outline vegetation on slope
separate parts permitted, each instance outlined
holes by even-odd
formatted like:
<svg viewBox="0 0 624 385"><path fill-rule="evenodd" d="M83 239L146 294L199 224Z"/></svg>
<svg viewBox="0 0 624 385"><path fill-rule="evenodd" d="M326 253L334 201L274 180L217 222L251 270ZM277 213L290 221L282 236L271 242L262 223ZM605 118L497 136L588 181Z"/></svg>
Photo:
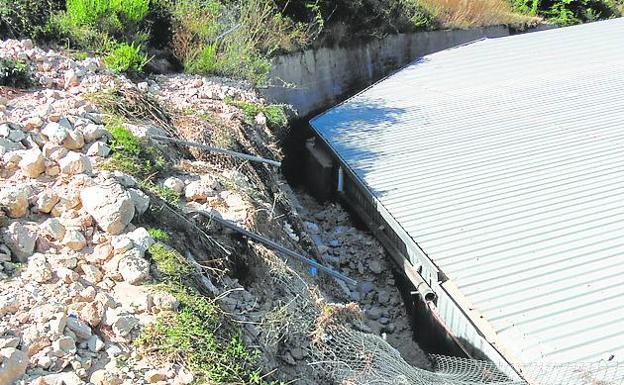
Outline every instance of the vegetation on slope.
<svg viewBox="0 0 624 385"><path fill-rule="evenodd" d="M382 36L386 34L445 28L461 28L498 24L526 25L542 18L563 25L567 25L613 17L621 15L623 0L235 0L0 0L0 33L9 36L26 36L63 42L70 47L103 55L111 69L118 72L141 72L149 60L148 51L165 48L172 53L186 72L247 78L255 84L266 82L270 67L268 58L279 52L293 50L326 40L340 41L360 36Z"/></svg>

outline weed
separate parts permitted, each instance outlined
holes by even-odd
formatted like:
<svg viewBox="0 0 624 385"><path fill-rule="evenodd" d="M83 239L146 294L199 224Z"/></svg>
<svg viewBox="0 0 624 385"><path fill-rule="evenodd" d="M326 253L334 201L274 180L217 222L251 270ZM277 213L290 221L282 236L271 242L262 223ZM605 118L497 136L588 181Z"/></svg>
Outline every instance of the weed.
<svg viewBox="0 0 624 385"><path fill-rule="evenodd" d="M142 47L139 45L123 43L118 43L116 48L112 49L104 59L104 61L108 68L117 73L133 71L131 72L141 72L145 66L150 60L146 55L142 53Z"/></svg>
<svg viewBox="0 0 624 385"><path fill-rule="evenodd" d="M286 106L274 104L266 105L262 105L249 102L242 100L236 100L230 97L226 97L225 102L230 105L236 106L242 110L248 123L253 122L255 118L259 113L263 113L266 117L268 123L271 127L278 128L286 126L288 123L288 118L285 111Z"/></svg>
<svg viewBox="0 0 624 385"><path fill-rule="evenodd" d="M161 229L157 228L151 228L147 230L149 231L148 232L155 240L163 242L169 242L171 239L170 235L165 231Z"/></svg>
<svg viewBox="0 0 624 385"><path fill-rule="evenodd" d="M27 64L23 61L4 58L0 58L0 86L7 86L21 88L28 88L32 83L32 79L30 71Z"/></svg>
<svg viewBox="0 0 624 385"><path fill-rule="evenodd" d="M240 331L235 327L227 328L222 313L214 300L203 296L189 284L189 276L193 270L186 260L175 250L161 243L156 243L148 249L162 280L160 287L175 296L180 304L179 312L162 314L155 324L145 328L135 343L140 346L147 346L151 349L156 349L161 354L180 359L195 374L197 383L231 383L268 385L257 366L257 353L249 350L244 343Z"/></svg>
<svg viewBox="0 0 624 385"><path fill-rule="evenodd" d="M166 170L166 163L164 158L157 148L138 138L129 130L123 126L123 119L119 117L112 117L107 122L107 128L111 135L111 145L112 155L100 168L107 170L119 170L136 178L142 188L150 191L169 203L173 205L177 204L180 199L180 194L169 188L154 183L152 179L158 176Z"/></svg>

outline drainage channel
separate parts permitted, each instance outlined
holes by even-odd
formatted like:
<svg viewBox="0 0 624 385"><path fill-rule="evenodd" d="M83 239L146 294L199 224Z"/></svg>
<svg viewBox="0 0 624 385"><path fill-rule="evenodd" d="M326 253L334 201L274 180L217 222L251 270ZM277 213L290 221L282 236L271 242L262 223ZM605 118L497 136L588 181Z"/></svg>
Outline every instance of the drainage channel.
<svg viewBox="0 0 624 385"><path fill-rule="evenodd" d="M451 336L436 321L426 303L416 294L416 288L400 269L378 239L370 232L364 218L349 207L335 191L337 186L328 180L327 173L335 173L331 165L324 164L324 159L309 150L313 147L315 134L307 123L308 119L304 118L293 123L288 134L282 138L282 145L285 155L283 171L289 183L298 194L299 201L297 209L304 220L308 231L327 261L338 271L359 281L358 288L351 291L349 300L358 303L364 312L370 332L380 336L397 349L408 363L418 367L428 368L428 360L425 353L465 357L465 353Z"/></svg>

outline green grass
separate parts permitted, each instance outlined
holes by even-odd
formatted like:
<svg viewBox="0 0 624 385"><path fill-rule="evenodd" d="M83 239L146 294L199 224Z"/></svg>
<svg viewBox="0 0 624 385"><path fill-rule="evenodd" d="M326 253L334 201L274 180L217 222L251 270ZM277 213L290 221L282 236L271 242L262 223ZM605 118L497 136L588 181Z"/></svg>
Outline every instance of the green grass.
<svg viewBox="0 0 624 385"><path fill-rule="evenodd" d="M158 149L147 142L138 138L129 130L123 126L123 118L119 117L112 117L106 123L107 129L111 135L111 156L101 166L102 169L112 171L117 170L123 172L132 176L139 181L139 185L144 189L150 191L164 200L173 205L179 204L180 194L169 188L154 183L153 179L163 175L167 171L167 167L165 159Z"/></svg>
<svg viewBox="0 0 624 385"><path fill-rule="evenodd" d="M161 229L157 228L150 228L149 227L148 232L155 240L163 242L169 242L171 239L170 235L165 231Z"/></svg>
<svg viewBox="0 0 624 385"><path fill-rule="evenodd" d="M76 25L95 25L105 19L113 17L120 19L121 21L136 22L142 21L148 13L150 4L150 0L66 0L67 13Z"/></svg>
<svg viewBox="0 0 624 385"><path fill-rule="evenodd" d="M175 296L181 305L176 313L161 314L154 324L144 329L136 344L156 351L164 356L177 358L185 367L193 372L196 384L248 384L267 385L276 383L265 380L258 366L258 353L247 348L237 326L226 324L223 314L214 300L201 295L190 283L193 270L183 256L165 244L159 242L150 247L149 251L161 281L159 287Z"/></svg>
<svg viewBox="0 0 624 385"><path fill-rule="evenodd" d="M109 69L115 73L132 72L138 73L142 72L144 67L150 60L147 55L142 53L142 46L135 44L120 43L108 53L104 59L104 62Z"/></svg>
<svg viewBox="0 0 624 385"><path fill-rule="evenodd" d="M252 123L259 113L263 113L266 117L269 125L274 128L278 128L286 126L288 123L288 118L285 111L285 106L276 104L265 105L257 104L241 100L236 100L226 96L225 102L230 105L240 108L243 112L248 123Z"/></svg>

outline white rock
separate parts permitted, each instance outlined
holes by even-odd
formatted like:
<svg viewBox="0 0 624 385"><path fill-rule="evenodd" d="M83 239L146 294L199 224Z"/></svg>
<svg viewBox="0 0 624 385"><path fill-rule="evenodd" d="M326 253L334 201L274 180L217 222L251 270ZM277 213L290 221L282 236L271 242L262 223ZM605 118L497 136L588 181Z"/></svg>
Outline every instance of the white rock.
<svg viewBox="0 0 624 385"><path fill-rule="evenodd" d="M102 229L111 234L120 234L131 221L133 219L135 211L135 206L129 193L124 190L118 183L113 183L108 185L99 185L85 188L81 191L80 195L83 206L86 210L95 220Z"/></svg>
<svg viewBox="0 0 624 385"><path fill-rule="evenodd" d="M85 277L87 281L94 283L97 283L101 281L103 277L103 275L99 268L93 265L89 264L83 264L81 267Z"/></svg>
<svg viewBox="0 0 624 385"><path fill-rule="evenodd" d="M215 195L215 191L217 184L216 180L206 179L207 180L194 181L190 183L186 186L185 192L185 196L188 201L196 201L201 202L205 201L210 197Z"/></svg>
<svg viewBox="0 0 624 385"><path fill-rule="evenodd" d="M50 328L50 333L54 336L58 336L63 335L65 328L67 324L68 317L65 311L63 311L54 315L50 320L48 324Z"/></svg>
<svg viewBox="0 0 624 385"><path fill-rule="evenodd" d="M155 383L166 380L167 378L167 374L165 371L161 370L152 369L150 370L149 370L145 373L144 378L149 384Z"/></svg>
<svg viewBox="0 0 624 385"><path fill-rule="evenodd" d="M65 233L64 237L62 241L62 244L71 249L75 251L79 251L83 249L86 245L86 240L83 234L79 230L75 229L67 229Z"/></svg>
<svg viewBox="0 0 624 385"><path fill-rule="evenodd" d="M116 255L117 254L121 254L127 252L135 246L133 240L126 234L122 234L124 235L114 236L111 241L111 245Z"/></svg>
<svg viewBox="0 0 624 385"><path fill-rule="evenodd" d="M14 348L5 348L0 350L0 360L2 363L0 367L0 384L11 384L25 374L29 360L26 354Z"/></svg>
<svg viewBox="0 0 624 385"><path fill-rule="evenodd" d="M41 283L45 283L49 281L53 276L51 265L48 263L45 255L38 253L29 258L28 267L26 271L28 276L35 281Z"/></svg>
<svg viewBox="0 0 624 385"><path fill-rule="evenodd" d="M96 327L101 323L103 318L106 311L104 305L97 301L93 301L84 306L80 311L80 318L91 326Z"/></svg>
<svg viewBox="0 0 624 385"><path fill-rule="evenodd" d="M139 321L137 317L130 315L125 315L118 317L116 321L112 324L112 329L115 334L120 337L125 337L138 325Z"/></svg>
<svg viewBox="0 0 624 385"><path fill-rule="evenodd" d="M19 218L27 214L29 205L28 202L29 189L24 186L20 187L3 187L0 191L0 207L5 209L9 217L14 218Z"/></svg>
<svg viewBox="0 0 624 385"><path fill-rule="evenodd" d="M63 240L66 232L65 228L59 219L55 218L49 218L40 225L41 230L44 234L49 236L55 240Z"/></svg>
<svg viewBox="0 0 624 385"><path fill-rule="evenodd" d="M63 158L67 155L69 151L68 149L57 144L51 143L53 142L49 142L44 145L42 150L45 157L49 159L54 161L58 161Z"/></svg>
<svg viewBox="0 0 624 385"><path fill-rule="evenodd" d="M103 126L90 123L80 128L86 142L93 142L100 139L106 135L107 133L106 129Z"/></svg>
<svg viewBox="0 0 624 385"><path fill-rule="evenodd" d="M54 122L50 122L42 129L41 133L47 137L49 141L55 144L60 145L65 139L68 135L68 130L64 127L58 123Z"/></svg>
<svg viewBox="0 0 624 385"><path fill-rule="evenodd" d="M41 128L43 126L44 122L42 118L37 116L35 116L28 119L27 119L24 125L26 130L30 131Z"/></svg>
<svg viewBox="0 0 624 385"><path fill-rule="evenodd" d="M90 173L92 169L90 160L86 155L72 151L70 151L66 156L59 160L59 165L62 173L72 175L84 173Z"/></svg>
<svg viewBox="0 0 624 385"><path fill-rule="evenodd" d="M96 335L92 335L87 342L87 346L90 351L93 352L99 352L103 350L105 346L104 342Z"/></svg>
<svg viewBox="0 0 624 385"><path fill-rule="evenodd" d="M123 382L120 377L116 374L104 369L94 371L90 378L90 382L95 385L119 385Z"/></svg>
<svg viewBox="0 0 624 385"><path fill-rule="evenodd" d="M164 311L175 311L179 306L179 301L172 295L168 293L161 292L155 293L152 297L153 305L157 308Z"/></svg>
<svg viewBox="0 0 624 385"><path fill-rule="evenodd" d="M68 268L62 267L60 267L55 270L56 274L61 281L68 284L79 281L80 277L79 274L72 270Z"/></svg>
<svg viewBox="0 0 624 385"><path fill-rule="evenodd" d="M4 337L0 338L0 349L9 348L16 348L18 347L21 340L17 337Z"/></svg>
<svg viewBox="0 0 624 385"><path fill-rule="evenodd" d="M60 197L51 189L47 189L39 194L36 203L36 208L39 212L44 213L50 213L56 204L60 201Z"/></svg>
<svg viewBox="0 0 624 385"><path fill-rule="evenodd" d="M5 243L9 248L16 259L20 262L26 262L27 258L33 254L37 238L37 233L31 229L31 228L20 223L14 222L3 231L3 239Z"/></svg>
<svg viewBox="0 0 624 385"><path fill-rule="evenodd" d="M118 270L125 282L135 285L142 283L151 277L149 273L150 266L149 262L143 258L132 254L133 253L129 253L119 260Z"/></svg>
<svg viewBox="0 0 624 385"><path fill-rule="evenodd" d="M137 84L137 88L140 89L138 90L145 93L149 91L149 86L147 82L141 82Z"/></svg>
<svg viewBox="0 0 624 385"><path fill-rule="evenodd" d="M54 350L62 353L63 354L72 354L77 351L75 341L73 338L67 336L63 336L52 342L52 346Z"/></svg>
<svg viewBox="0 0 624 385"><path fill-rule="evenodd" d="M67 130L68 134L62 144L66 148L72 150L78 150L83 148L85 143L83 134L77 130Z"/></svg>
<svg viewBox="0 0 624 385"><path fill-rule="evenodd" d="M64 73L64 88L68 89L69 88L79 85L79 81L78 77L76 73L72 68Z"/></svg>
<svg viewBox="0 0 624 385"><path fill-rule="evenodd" d="M67 322L67 326L71 331L75 333L77 337L81 339L88 340L92 336L92 332L91 328L88 324L83 321L72 315L68 317Z"/></svg>
<svg viewBox="0 0 624 385"><path fill-rule="evenodd" d="M89 156L93 156L106 157L110 154L110 149L105 143L97 141L90 145L87 151L87 155Z"/></svg>
<svg viewBox="0 0 624 385"><path fill-rule="evenodd" d="M31 178L36 178L45 171L45 159L42 154L40 150L38 148L30 150L23 152L22 157L19 163L19 166L22 172L27 176Z"/></svg>
<svg viewBox="0 0 624 385"><path fill-rule="evenodd" d="M140 190L132 188L131 187L128 191L135 206L135 210L138 215L141 215L147 211L149 207L150 203L150 199L148 195L144 193Z"/></svg>
<svg viewBox="0 0 624 385"><path fill-rule="evenodd" d="M138 248L143 252L147 251L155 242L155 241L146 229L142 227L139 227L132 232L127 234L137 248Z"/></svg>
<svg viewBox="0 0 624 385"><path fill-rule="evenodd" d="M184 192L185 185L183 181L181 179L174 177L169 177L164 181L163 186L169 188L178 193L181 194Z"/></svg>
<svg viewBox="0 0 624 385"><path fill-rule="evenodd" d="M19 308L19 304L17 296L14 294L7 294L0 295L0 316L3 316L7 314L12 314L17 312Z"/></svg>
<svg viewBox="0 0 624 385"><path fill-rule="evenodd" d="M77 371L75 372L65 372L47 375L40 378L43 382L43 384L50 385L84 385L84 381L80 378Z"/></svg>
<svg viewBox="0 0 624 385"><path fill-rule="evenodd" d="M66 254L50 254L48 257L48 261L54 269L63 268L74 269L77 265L77 258L74 256Z"/></svg>

